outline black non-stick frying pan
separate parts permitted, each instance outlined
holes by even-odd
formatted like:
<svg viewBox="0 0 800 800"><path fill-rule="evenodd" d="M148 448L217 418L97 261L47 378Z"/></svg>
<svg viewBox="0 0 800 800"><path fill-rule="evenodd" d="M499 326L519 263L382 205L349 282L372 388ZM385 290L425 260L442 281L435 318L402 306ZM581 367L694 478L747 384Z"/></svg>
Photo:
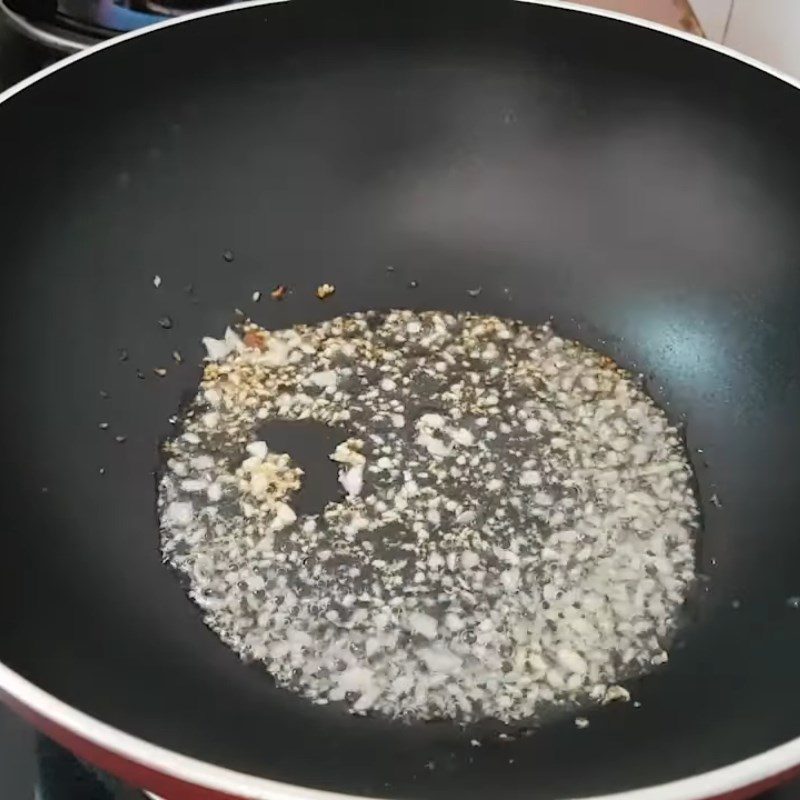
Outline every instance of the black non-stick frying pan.
<svg viewBox="0 0 800 800"><path fill-rule="evenodd" d="M649 789L640 798L706 798L768 779L800 763L800 612L789 599L800 594L800 100L796 86L742 60L674 35L570 8L512 2L380 4L296 1L243 7L163 27L76 59L2 98L0 117L2 395L0 401L0 687L7 700L78 751L169 797L321 798L320 791L393 798L561 798ZM169 419L199 378L203 335L220 334L238 307L269 328L370 308L470 309L537 323L553 316L556 327L643 373L650 391L685 427L705 516L697 567L706 577L690 604L690 622L674 645L668 667L630 686L639 703L595 708L584 731L567 719L500 739L495 729L356 718L277 689L259 666L246 666L206 628L173 574L160 561L154 498L159 442L172 431ZM282 282L293 290L283 302L252 303L251 294ZM151 373L178 349L187 362L161 379ZM313 294L321 281L335 282L337 293L322 304ZM128 439L118 443L99 421Z"/></svg>

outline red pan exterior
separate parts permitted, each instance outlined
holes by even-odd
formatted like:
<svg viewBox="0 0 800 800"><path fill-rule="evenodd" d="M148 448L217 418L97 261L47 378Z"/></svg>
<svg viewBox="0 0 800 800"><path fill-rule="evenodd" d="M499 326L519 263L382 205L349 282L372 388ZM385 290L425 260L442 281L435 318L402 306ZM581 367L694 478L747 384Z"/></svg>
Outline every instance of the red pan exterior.
<svg viewBox="0 0 800 800"><path fill-rule="evenodd" d="M222 793L185 782L170 776L146 765L126 758L85 739L69 729L63 727L20 703L14 698L4 693L0 693L2 700L17 713L51 738L87 762L123 780L132 786L145 789L158 795L161 800L244 800L231 795ZM800 776L800 765L731 792L710 796L707 800L746 800L790 781Z"/></svg>

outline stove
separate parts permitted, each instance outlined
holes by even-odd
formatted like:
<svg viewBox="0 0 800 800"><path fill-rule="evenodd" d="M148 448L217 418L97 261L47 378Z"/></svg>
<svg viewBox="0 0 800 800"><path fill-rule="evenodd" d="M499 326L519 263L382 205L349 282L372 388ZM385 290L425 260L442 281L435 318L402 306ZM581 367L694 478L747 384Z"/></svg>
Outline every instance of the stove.
<svg viewBox="0 0 800 800"><path fill-rule="evenodd" d="M60 52L74 52L124 32L132 31L180 14L221 4L220 0L0 0L0 14L8 24L28 38Z"/></svg>
<svg viewBox="0 0 800 800"><path fill-rule="evenodd" d="M5 800L148 800L145 794L132 788L124 786L114 779L90 769L50 740L40 735L5 708L0 705L0 796Z"/></svg>

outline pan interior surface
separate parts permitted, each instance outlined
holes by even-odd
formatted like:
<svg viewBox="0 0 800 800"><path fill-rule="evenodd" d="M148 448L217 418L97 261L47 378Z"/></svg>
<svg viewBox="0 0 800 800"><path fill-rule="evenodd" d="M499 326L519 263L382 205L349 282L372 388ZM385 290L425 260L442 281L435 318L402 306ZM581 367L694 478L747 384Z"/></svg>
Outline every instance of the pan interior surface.
<svg viewBox="0 0 800 800"><path fill-rule="evenodd" d="M800 101L796 89L743 63L664 34L573 11L518 3L384 7L296 1L226 13L151 32L78 61L0 105L0 181L8 201L0 219L4 391L0 403L3 447L0 660L52 694L103 721L164 747L239 771L307 787L385 797L559 797L609 793L674 780L731 763L800 736L800 611L786 600L800 594L800 480L798 471L800 386L800 193ZM539 323L552 316L556 328L643 374L649 391L685 428L705 517L697 568L707 576L687 609L690 619L665 668L629 688L641 706L615 704L588 712L590 727L579 731L569 717L501 740L496 725L411 724L348 716L276 689L260 667L244 665L210 633L159 556L155 499L159 444L171 431L169 419L199 380L203 335L220 335L238 307L270 329L370 308L463 309ZM329 281L337 292L321 303L314 289ZM267 296L277 283L292 289L281 303Z"/></svg>

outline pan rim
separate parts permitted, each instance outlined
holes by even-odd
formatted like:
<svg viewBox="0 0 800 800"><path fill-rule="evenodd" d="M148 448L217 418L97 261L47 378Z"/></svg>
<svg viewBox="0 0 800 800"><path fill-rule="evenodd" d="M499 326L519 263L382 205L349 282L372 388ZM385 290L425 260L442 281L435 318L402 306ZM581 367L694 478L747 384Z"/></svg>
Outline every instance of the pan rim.
<svg viewBox="0 0 800 800"><path fill-rule="evenodd" d="M248 800L376 800L367 796L345 794L285 783L222 767L160 746L108 724L60 700L0 662L0 698L6 696L34 714L127 761L176 780L212 791L235 795ZM773 748L717 769L665 783L610 794L587 797L581 800L699 800L716 797L774 779L800 765L800 736ZM594 8L566 0L514 0L519 2L611 19L674 37L729 57L800 89L800 81L782 71L724 45L694 35L623 13ZM1 105L40 81L78 61L135 38L171 26L215 15L288 1L284 0L245 0L231 4L191 13L123 34L67 56L0 92Z"/></svg>

